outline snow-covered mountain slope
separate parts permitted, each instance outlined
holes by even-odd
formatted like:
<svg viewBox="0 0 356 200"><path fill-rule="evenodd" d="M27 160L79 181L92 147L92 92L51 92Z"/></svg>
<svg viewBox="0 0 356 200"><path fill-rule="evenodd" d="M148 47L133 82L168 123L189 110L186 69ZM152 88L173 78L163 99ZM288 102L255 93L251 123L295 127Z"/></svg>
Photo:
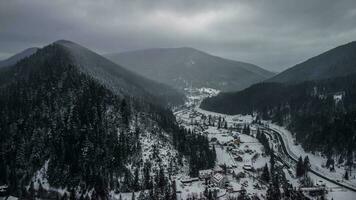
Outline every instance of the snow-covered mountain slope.
<svg viewBox="0 0 356 200"><path fill-rule="evenodd" d="M226 59L208 54L199 50L187 47L183 47L181 48L164 48L140 50L136 51L105 55L107 58L151 79L167 84L180 89L187 87L208 87L224 91L235 91L243 89L255 83L262 81L273 76L274 74L255 65Z"/></svg>
<svg viewBox="0 0 356 200"><path fill-rule="evenodd" d="M28 57L35 53L36 53L39 48L35 47L31 48L30 48L23 50L23 51L12 56L7 59L0 61L0 67L3 67L12 65L16 64L16 63L24 58Z"/></svg>
<svg viewBox="0 0 356 200"><path fill-rule="evenodd" d="M0 118L0 183L8 186L8 194L28 199L35 195L40 198L45 199L56 198L56 195L73 195L77 198L88 194L94 199L104 199L108 197L109 191L130 191L156 187L161 189L164 182L169 187L165 172L158 175L158 171L167 172L169 167L168 163L172 163L173 175L179 172L183 165L177 162L177 151L173 146L174 142L172 135L178 128L175 118L169 110L152 101L159 99L135 81L140 81L139 76L122 68L116 69L117 65L74 43L66 41L58 41L39 50L33 55L12 66L0 68L0 113L6 117ZM141 184L143 180L143 167L146 162L150 162L146 178L147 185ZM155 82L143 79L149 88ZM121 79L115 82L110 82L115 78ZM155 179L151 178L150 174L154 174Z"/></svg>

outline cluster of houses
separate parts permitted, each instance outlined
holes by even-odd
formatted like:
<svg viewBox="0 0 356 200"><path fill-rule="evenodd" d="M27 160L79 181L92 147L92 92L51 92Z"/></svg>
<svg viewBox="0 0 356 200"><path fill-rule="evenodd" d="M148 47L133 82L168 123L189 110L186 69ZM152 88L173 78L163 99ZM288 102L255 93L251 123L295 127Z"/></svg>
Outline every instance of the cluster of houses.
<svg viewBox="0 0 356 200"><path fill-rule="evenodd" d="M225 165L226 169L224 169L218 166L213 169L200 170L199 172L199 176L197 180L204 181L209 184L207 185L210 187L223 189L227 189L230 192L240 192L242 188L238 188L236 191L228 184L229 182L225 174L226 173L232 174L234 178L245 178L246 176L245 172L238 171L236 166L226 166Z"/></svg>

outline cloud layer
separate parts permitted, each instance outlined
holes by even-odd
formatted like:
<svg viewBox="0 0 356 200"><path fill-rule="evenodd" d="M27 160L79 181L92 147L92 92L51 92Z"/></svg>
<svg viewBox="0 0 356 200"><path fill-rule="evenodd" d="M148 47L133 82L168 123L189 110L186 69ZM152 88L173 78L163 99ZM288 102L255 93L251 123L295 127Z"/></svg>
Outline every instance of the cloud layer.
<svg viewBox="0 0 356 200"><path fill-rule="evenodd" d="M117 52L138 49L157 47L169 47L190 46L224 57L253 63L274 71L280 71L331 48L351 41L356 40L356 0L343 0L339 1L329 0L276 0L272 1L262 0L219 0L151 0L104 0L100 1L92 0L80 0L76 1L68 0L49 1L43 0L13 0L0 2L0 60L31 46L42 46L59 39L66 39L74 41L102 53Z"/></svg>

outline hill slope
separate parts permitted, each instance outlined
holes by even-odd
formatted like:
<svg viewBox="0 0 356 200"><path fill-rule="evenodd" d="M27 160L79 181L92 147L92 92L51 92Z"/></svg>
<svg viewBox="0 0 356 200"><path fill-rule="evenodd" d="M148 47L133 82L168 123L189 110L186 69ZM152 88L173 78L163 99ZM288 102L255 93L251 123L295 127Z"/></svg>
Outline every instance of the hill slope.
<svg viewBox="0 0 356 200"><path fill-rule="evenodd" d="M39 50L34 54L9 67L0 68L0 112L2 116L0 120L0 185L7 185L9 194L24 199L53 199L70 196L74 199L108 199L109 191L129 192L143 190L168 191L172 186L165 172L169 171L171 175L175 175L185 168L182 159L195 156L189 164L195 171L213 165L215 160L209 160L212 154L205 136L197 136L179 127L171 111L157 104L158 99L136 82L143 81L149 87L152 82L125 70L107 60L87 49L69 41L58 41ZM161 192L155 196L174 195L168 192ZM200 155L204 156L204 162L201 161Z"/></svg>
<svg viewBox="0 0 356 200"><path fill-rule="evenodd" d="M234 91L243 89L253 84L269 78L274 75L273 73L251 64L230 60L207 54L207 53L192 48L185 47L181 48L169 48L149 49L113 54L104 55L113 61L122 65L146 77L169 85L179 89L191 86L196 87L208 87L225 91Z"/></svg>
<svg viewBox="0 0 356 200"><path fill-rule="evenodd" d="M352 152L356 150L355 142L356 134L356 126L355 122L356 114L356 42L352 42L334 49L312 58L305 62L295 66L262 83L256 84L240 92L222 93L214 97L206 99L202 102L201 107L205 109L217 112L233 114L257 112L260 117L264 119L269 119L281 125L286 126L295 134L297 140L308 150L315 151L321 151L330 156L334 153L343 156L347 156L344 152Z"/></svg>
<svg viewBox="0 0 356 200"><path fill-rule="evenodd" d="M0 67L8 66L16 64L16 62L17 62L26 57L30 56L35 53L36 53L39 48L33 47L34 48L30 48L26 49L19 53L14 55L7 59L0 61Z"/></svg>
<svg viewBox="0 0 356 200"><path fill-rule="evenodd" d="M151 98L152 102L161 101L161 103L171 103L176 104L183 103L183 95L174 89L170 87L145 78L126 69L91 51L79 45L69 41L60 40L55 43L65 48L69 53L74 63L79 66L81 70L97 79L106 86L118 94L123 93L130 93L130 95L141 95L148 93L149 95L158 97L158 99L152 99Z"/></svg>
<svg viewBox="0 0 356 200"><path fill-rule="evenodd" d="M266 81L268 82L299 83L305 81L314 80L318 80L348 75L356 72L356 42L352 42L347 44L337 47L317 56L313 57L306 61L288 69Z"/></svg>
<svg viewBox="0 0 356 200"><path fill-rule="evenodd" d="M178 128L173 114L168 110L150 101L156 98L133 81L140 81L139 77L124 70L121 79L117 82L106 82L101 79L108 76L106 71L98 68L118 67L112 63L88 50L69 41L60 41L44 47L31 56L20 61L14 65L0 69L0 112L2 116L0 120L0 185L7 184L9 194L26 199L32 199L36 191L36 197L47 199L56 198L58 188L65 188L64 192L68 192L78 197L88 195L95 199L106 199L109 191L136 191L140 188L149 189L141 183L150 183L152 171L167 170L159 167L170 162L176 172L180 166L177 162L177 151L172 149L174 144L182 146L172 135L185 135ZM130 178L134 176L133 170L137 170L139 174L145 173L149 180L136 176L140 183L135 182ZM150 152L154 145L159 145L160 149ZM111 73L119 77L118 70L112 69ZM170 187L169 183L161 183ZM188 138L185 143L190 144ZM136 78L129 81L127 78ZM141 153L144 147L145 154ZM152 83L146 80L148 85ZM130 177L129 180L122 177ZM29 189L24 188L29 185Z"/></svg>
<svg viewBox="0 0 356 200"><path fill-rule="evenodd" d="M333 153L339 153L346 157L345 152L356 151L355 139L356 137L356 126L355 122L356 116L356 73L345 77L341 77L316 81L308 81L297 84L271 83L262 83L256 84L245 90L233 93L221 93L215 97L205 99L201 104L201 108L208 110L222 113L235 114L257 113L263 119L270 120L281 125L286 126L295 134L297 141L302 143L305 149L313 151L321 151L329 155Z"/></svg>

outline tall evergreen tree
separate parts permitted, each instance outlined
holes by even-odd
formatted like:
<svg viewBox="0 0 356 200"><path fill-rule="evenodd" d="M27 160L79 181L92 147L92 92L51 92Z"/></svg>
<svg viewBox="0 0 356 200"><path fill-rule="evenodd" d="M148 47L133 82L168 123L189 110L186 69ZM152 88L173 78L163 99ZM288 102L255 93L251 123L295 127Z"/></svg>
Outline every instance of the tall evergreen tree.
<svg viewBox="0 0 356 200"><path fill-rule="evenodd" d="M263 169L261 177L263 181L267 182L267 184L270 180L270 176L268 167L267 163L266 163Z"/></svg>

